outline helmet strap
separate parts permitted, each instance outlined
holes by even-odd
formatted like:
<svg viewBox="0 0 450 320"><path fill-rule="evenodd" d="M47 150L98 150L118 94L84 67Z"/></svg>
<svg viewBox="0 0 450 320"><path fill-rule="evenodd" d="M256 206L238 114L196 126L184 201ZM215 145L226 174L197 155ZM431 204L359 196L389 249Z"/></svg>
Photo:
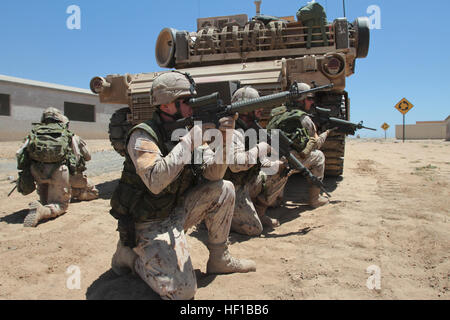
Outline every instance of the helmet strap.
<svg viewBox="0 0 450 320"><path fill-rule="evenodd" d="M158 108L158 112L167 116L171 118L175 121L180 119L184 117L182 115L181 113L181 109L180 100L179 102L178 100L174 102L177 110L178 111L174 114L170 114L162 110L160 109L162 108Z"/></svg>

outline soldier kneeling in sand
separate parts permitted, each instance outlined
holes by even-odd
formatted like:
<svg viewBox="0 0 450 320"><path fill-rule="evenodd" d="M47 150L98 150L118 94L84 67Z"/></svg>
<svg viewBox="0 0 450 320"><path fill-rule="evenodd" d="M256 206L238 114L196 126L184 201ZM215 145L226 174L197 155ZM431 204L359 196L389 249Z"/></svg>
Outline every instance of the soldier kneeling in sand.
<svg viewBox="0 0 450 320"><path fill-rule="evenodd" d="M24 143L16 154L18 163L19 175L17 186L18 191L24 195L32 193L36 188L41 200L29 203L29 211L24 222L24 227L35 227L41 220L58 217L67 211L71 199L86 201L98 198L98 191L83 172L86 170L85 164L91 157L84 141L68 129L69 121L58 109L50 107L44 111L40 123L34 123L31 132L26 138Z"/></svg>
<svg viewBox="0 0 450 320"><path fill-rule="evenodd" d="M252 145L246 139L243 131L235 130L233 139L235 156L235 162L229 165L229 169L225 175L225 179L232 181L236 190L236 203L231 228L235 232L246 235L256 236L262 233L264 227L273 228L279 226L279 220L267 217L266 212L269 207L275 207L282 202L283 194L289 175L289 170L283 161L270 159L267 155L276 152L265 141L259 141L256 145ZM245 131L250 129L259 130L255 123L261 117L262 109L260 109L252 112L244 113L239 114L239 120L236 125L236 129L241 129ZM236 103L252 99L256 99L260 97L258 91L250 86L246 86L237 90L232 97L232 103Z"/></svg>
<svg viewBox="0 0 450 320"><path fill-rule="evenodd" d="M320 149L325 142L329 134L333 129L328 130L318 135L317 130L315 125L307 113L309 112L314 102L314 93L309 93L305 97L301 97L296 104L299 108L288 108L284 106L279 107L272 110L270 122L267 125L267 129L280 129L289 138L294 142L292 153L304 166L310 170L312 174L322 181L324 177L325 163L325 158L324 154ZM309 181L310 183L308 204L313 208L317 208L328 204L330 200L320 194L320 188ZM298 87L300 91L311 90L310 86L304 83L299 83Z"/></svg>
<svg viewBox="0 0 450 320"><path fill-rule="evenodd" d="M120 237L112 262L112 269L117 274L134 271L157 293L164 299L193 299L197 289L197 283L187 243L186 230L204 221L208 231L208 243L209 257L206 268L207 273L212 274L256 271L256 265L252 260L233 258L228 249L228 239L235 203L235 190L232 183L223 179L227 164L214 163L213 158L204 157L201 165L191 164L191 160L196 149L203 148L204 156L213 150L207 145L196 145L194 136L203 136L201 126L195 125L176 142L171 139L172 134L165 126L178 120L192 115L193 109L185 102L189 98L196 95L195 82L189 75L173 71L159 75L152 83L151 95L153 118L130 129L127 139L127 146L124 167L119 184L112 196L110 213L118 220L118 229ZM225 117L219 120L219 130L223 132L234 129L234 117Z"/></svg>

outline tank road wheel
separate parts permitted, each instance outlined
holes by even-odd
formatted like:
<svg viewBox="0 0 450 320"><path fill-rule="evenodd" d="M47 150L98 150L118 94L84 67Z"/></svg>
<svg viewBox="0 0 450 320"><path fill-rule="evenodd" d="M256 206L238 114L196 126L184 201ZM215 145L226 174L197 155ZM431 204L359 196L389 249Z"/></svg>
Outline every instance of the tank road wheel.
<svg viewBox="0 0 450 320"><path fill-rule="evenodd" d="M126 142L126 138L128 131L133 127L127 120L127 114L130 114L131 112L130 108L123 108L116 111L111 117L109 125L109 137L111 144L116 152L118 152L121 156L125 156Z"/></svg>
<svg viewBox="0 0 450 320"><path fill-rule="evenodd" d="M345 135L340 133L331 133L324 144L321 149L324 153L326 159L325 172L325 176L337 177L342 175L344 166L345 144Z"/></svg>

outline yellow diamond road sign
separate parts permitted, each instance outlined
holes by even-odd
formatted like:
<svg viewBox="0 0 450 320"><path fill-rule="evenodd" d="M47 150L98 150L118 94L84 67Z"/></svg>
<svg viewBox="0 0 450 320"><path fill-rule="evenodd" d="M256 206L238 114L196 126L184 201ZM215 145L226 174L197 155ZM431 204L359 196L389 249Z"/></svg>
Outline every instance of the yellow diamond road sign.
<svg viewBox="0 0 450 320"><path fill-rule="evenodd" d="M390 126L386 123L384 123L381 127L382 129L386 131Z"/></svg>
<svg viewBox="0 0 450 320"><path fill-rule="evenodd" d="M404 98L394 107L403 114L406 114L409 110L413 108L413 105L405 98Z"/></svg>

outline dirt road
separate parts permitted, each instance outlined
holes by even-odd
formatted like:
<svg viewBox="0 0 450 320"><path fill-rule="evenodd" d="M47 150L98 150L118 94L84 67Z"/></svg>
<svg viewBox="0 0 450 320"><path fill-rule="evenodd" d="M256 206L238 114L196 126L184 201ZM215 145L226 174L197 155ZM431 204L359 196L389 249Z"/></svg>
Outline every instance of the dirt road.
<svg viewBox="0 0 450 320"><path fill-rule="evenodd" d="M301 177L295 176L289 181L283 206L269 211L269 215L280 219L282 225L274 230L266 230L261 237L251 238L231 233L230 238L232 255L254 259L257 263L257 272L247 274L205 275L208 252L204 244L207 232L201 228L190 230L188 239L198 280L197 299L449 299L450 256L450 143L441 141L407 141L351 139L347 141L345 169L341 181L327 180L326 184L332 195L331 204L312 211L306 204L306 187ZM108 159L108 142L98 143L98 151L105 152L95 160L106 170L93 170L90 174L100 190L100 199L90 202L72 203L66 215L27 230L22 225L28 203L36 198L36 193L25 197L15 193L9 198L5 198L11 186L8 176L12 174L8 159L0 159L0 299L155 299L155 295L140 279L132 275L116 277L110 269L110 261L117 242L116 222L109 214L109 199L120 175L120 158ZM379 274L380 288L368 289L367 278L375 279ZM80 289L76 288L77 282L72 281L78 270L80 277Z"/></svg>

